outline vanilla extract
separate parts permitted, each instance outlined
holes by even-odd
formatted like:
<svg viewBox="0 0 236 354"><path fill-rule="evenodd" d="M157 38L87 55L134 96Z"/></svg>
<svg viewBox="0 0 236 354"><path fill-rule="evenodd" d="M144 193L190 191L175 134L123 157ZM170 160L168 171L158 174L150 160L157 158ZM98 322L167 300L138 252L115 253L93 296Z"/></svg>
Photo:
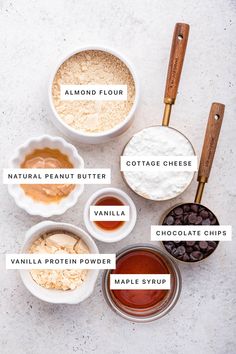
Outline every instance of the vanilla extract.
<svg viewBox="0 0 236 354"><path fill-rule="evenodd" d="M106 231L113 231L119 228L124 225L125 222L120 220L101 220L93 222L100 228ZM106 196L101 198L97 201L95 205L98 206L122 206L124 205L122 201L116 197L112 196ZM124 211L110 211L106 210L108 211L95 211L95 215L98 216L108 216L106 217L113 216L117 216L117 218L122 217L125 215Z"/></svg>

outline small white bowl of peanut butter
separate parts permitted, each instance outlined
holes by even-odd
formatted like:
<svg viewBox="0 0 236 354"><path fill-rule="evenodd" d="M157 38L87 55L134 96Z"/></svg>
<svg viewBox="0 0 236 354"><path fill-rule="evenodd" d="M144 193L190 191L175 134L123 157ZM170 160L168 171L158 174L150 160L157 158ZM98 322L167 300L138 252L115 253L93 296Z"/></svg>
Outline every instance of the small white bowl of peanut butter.
<svg viewBox="0 0 236 354"><path fill-rule="evenodd" d="M49 217L55 215L60 215L70 208L75 205L84 189L84 185L64 184L42 184L9 184L8 189L9 193L14 199L17 205L31 215L38 215L44 217ZM62 137L55 137L47 135L33 138L28 140L18 148L10 162L10 168L35 169L46 168L59 168L63 169L74 168L84 168L84 162L82 158L78 153L77 149L73 145L68 143Z"/></svg>

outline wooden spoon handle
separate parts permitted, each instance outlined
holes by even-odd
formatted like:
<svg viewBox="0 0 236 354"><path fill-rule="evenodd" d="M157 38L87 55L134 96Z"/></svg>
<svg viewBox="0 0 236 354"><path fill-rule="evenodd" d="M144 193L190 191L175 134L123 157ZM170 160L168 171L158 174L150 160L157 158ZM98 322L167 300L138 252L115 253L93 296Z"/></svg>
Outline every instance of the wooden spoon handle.
<svg viewBox="0 0 236 354"><path fill-rule="evenodd" d="M215 153L220 132L223 119L225 106L220 103L213 103L211 107L206 130L201 156L200 164L198 172L198 182L202 182L207 183L210 173Z"/></svg>
<svg viewBox="0 0 236 354"><path fill-rule="evenodd" d="M167 76L165 92L164 101L165 104L174 104L176 97L182 69L187 44L189 32L189 25L184 23L176 23L172 41L172 43L168 71Z"/></svg>

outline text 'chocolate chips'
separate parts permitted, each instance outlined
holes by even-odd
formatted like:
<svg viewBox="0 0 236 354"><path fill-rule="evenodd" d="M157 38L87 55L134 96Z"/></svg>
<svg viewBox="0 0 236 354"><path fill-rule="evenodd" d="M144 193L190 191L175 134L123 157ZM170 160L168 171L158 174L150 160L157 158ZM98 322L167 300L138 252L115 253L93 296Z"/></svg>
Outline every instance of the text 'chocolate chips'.
<svg viewBox="0 0 236 354"><path fill-rule="evenodd" d="M219 224L214 214L208 209L200 204L189 203L187 204L181 205L171 210L164 220L163 225L219 225ZM180 260L187 262L196 262L201 260L209 256L216 248L219 242L217 241L164 241L163 243L166 249L171 255Z"/></svg>

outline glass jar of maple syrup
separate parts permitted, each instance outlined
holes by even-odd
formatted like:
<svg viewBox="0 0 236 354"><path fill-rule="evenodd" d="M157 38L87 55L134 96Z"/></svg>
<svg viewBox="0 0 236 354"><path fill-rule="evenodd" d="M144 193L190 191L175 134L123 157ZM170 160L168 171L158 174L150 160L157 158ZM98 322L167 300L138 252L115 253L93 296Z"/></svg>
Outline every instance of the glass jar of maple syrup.
<svg viewBox="0 0 236 354"><path fill-rule="evenodd" d="M131 198L123 191L117 188L102 188L95 192L88 200L84 209L84 223L89 233L95 238L104 242L116 242L121 240L130 234L134 227L137 219L137 214L135 205ZM98 216L100 212L102 216L101 220L95 218L91 217L91 211ZM124 220L125 213L122 208L122 207L126 208L126 220Z"/></svg>
<svg viewBox="0 0 236 354"><path fill-rule="evenodd" d="M181 276L177 265L168 255L158 248L150 244L137 244L126 247L117 254L116 261L116 269L104 271L103 280L103 290L104 296L109 306L118 314L128 320L138 322L149 322L158 319L166 314L174 307L178 300L181 290ZM170 289L166 290L160 289L124 289L116 290L110 289L110 274L170 274Z"/></svg>

